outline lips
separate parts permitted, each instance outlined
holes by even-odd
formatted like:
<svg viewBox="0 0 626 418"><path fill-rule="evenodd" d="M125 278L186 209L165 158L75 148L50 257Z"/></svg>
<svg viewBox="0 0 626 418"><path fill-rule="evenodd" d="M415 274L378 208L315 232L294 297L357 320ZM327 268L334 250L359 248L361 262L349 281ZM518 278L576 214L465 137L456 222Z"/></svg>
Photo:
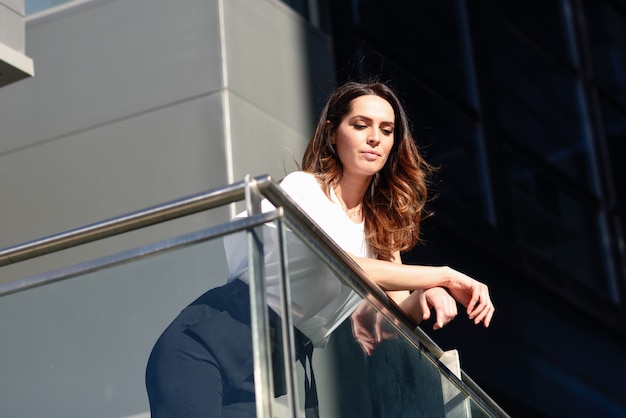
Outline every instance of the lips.
<svg viewBox="0 0 626 418"><path fill-rule="evenodd" d="M374 160L380 157L381 155L378 153L374 151L362 151L361 153L366 159L370 160Z"/></svg>

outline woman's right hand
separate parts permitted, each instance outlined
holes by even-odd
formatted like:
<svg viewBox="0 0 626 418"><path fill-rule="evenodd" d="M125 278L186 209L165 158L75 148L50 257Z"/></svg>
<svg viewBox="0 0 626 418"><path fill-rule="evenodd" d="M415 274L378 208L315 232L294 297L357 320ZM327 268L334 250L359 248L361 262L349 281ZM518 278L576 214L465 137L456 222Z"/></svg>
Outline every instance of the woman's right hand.
<svg viewBox="0 0 626 418"><path fill-rule="evenodd" d="M485 328L489 326L495 311L495 308L491 300L488 287L484 284L454 269L447 267L447 273L450 279L447 287L451 295L460 303L466 307L466 311L470 320L473 320L474 324L484 323Z"/></svg>

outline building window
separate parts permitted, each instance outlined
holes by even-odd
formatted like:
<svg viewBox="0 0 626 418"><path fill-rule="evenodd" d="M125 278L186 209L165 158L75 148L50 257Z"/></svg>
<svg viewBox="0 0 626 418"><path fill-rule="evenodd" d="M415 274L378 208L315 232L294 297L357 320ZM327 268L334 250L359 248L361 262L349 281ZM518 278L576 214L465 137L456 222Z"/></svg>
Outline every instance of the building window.
<svg viewBox="0 0 626 418"><path fill-rule="evenodd" d="M535 271L547 276L561 275L558 280L571 280L598 291L611 300L618 300L614 278L618 275L623 234L625 175L619 156L624 154L626 127L626 7L614 0L572 2L568 0L531 3L519 0L443 1L355 0L351 2L329 2L335 18L333 28L338 77L342 81L373 75L395 86L407 106L417 141L429 161L441 167L434 190L441 196L437 211L466 224L479 241L493 233L541 269ZM578 29L583 17L587 19L593 61L597 66L590 81L583 34ZM609 190L618 195L619 204L612 203Z"/></svg>
<svg viewBox="0 0 626 418"><path fill-rule="evenodd" d="M567 2L535 2L530 9L527 2L514 1L510 2L484 1L479 9L482 43L475 48L487 49L482 55L483 80L481 91L490 105L486 117L494 142L499 144L507 187L499 192L508 200L513 228L513 239L531 255L538 257L576 280L613 298L608 239L606 232L599 176L595 169L597 152L588 104L584 95L585 83L575 49L577 42L573 40L565 22ZM524 17L528 12L540 17L536 20Z"/></svg>
<svg viewBox="0 0 626 418"><path fill-rule="evenodd" d="M498 130L507 135L501 140L513 139L510 146L526 148L551 166L583 187L593 190L595 183L590 160L590 147L584 124L585 118L577 84L576 72L564 62L555 60L548 47L534 41L507 21L487 9L485 13L487 25L483 28L487 33L488 44L480 46L489 48L489 93L494 99L495 116ZM567 43L562 43L560 50L567 50ZM559 21L557 13L552 19ZM546 2L541 5L553 4L556 2ZM534 26L535 33L541 31Z"/></svg>
<svg viewBox="0 0 626 418"><path fill-rule="evenodd" d="M593 72L593 80L599 96L602 118L603 132L606 136L607 149L613 182L613 188L617 196L618 204L622 209L626 207L626 167L622 160L626 152L626 6L619 9L610 2L602 1L585 1L586 20L589 37L589 49L591 53Z"/></svg>
<svg viewBox="0 0 626 418"><path fill-rule="evenodd" d="M487 222L492 222L492 209L484 151L482 130L477 111L478 100L473 72L465 16L461 2L422 1L418 2L369 0L355 2L351 17L356 35L354 55L349 62L345 78L372 76L396 87L407 107L418 145L431 163L439 168L433 186L434 191L441 199L462 210L469 210Z"/></svg>
<svg viewBox="0 0 626 418"><path fill-rule="evenodd" d="M70 2L72 0L25 0L25 11L27 15L39 12L44 10L50 8L66 3Z"/></svg>
<svg viewBox="0 0 626 418"><path fill-rule="evenodd" d="M602 221L594 204L561 186L548 167L536 164L510 149L506 165L515 222L515 233L518 243L530 253L552 264L572 278L609 296L612 289L608 277L608 252L604 245Z"/></svg>

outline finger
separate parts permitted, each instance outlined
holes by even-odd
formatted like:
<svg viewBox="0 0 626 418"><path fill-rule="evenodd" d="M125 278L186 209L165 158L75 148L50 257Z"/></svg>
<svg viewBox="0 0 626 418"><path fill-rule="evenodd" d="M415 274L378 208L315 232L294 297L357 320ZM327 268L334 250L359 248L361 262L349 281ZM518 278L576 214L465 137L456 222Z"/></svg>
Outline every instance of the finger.
<svg viewBox="0 0 626 418"><path fill-rule="evenodd" d="M371 342L375 341L375 338L373 334L368 331L364 329L360 329L355 333L355 337L358 339L366 341L371 341Z"/></svg>
<svg viewBox="0 0 626 418"><path fill-rule="evenodd" d="M474 324L477 325L485 320L490 311L490 309L491 308L487 307L477 315L474 320Z"/></svg>
<svg viewBox="0 0 626 418"><path fill-rule="evenodd" d="M476 315L473 319L474 324L476 325L482 322L488 313L489 309L488 307L484 307L486 308L482 310L481 311L476 313Z"/></svg>
<svg viewBox="0 0 626 418"><path fill-rule="evenodd" d="M377 344L365 342L361 342L361 346L364 350L367 353L371 353L374 349L376 345Z"/></svg>
<svg viewBox="0 0 626 418"><path fill-rule="evenodd" d="M451 302L452 306L452 310L451 312L454 319L458 314L458 310L457 306L456 301L452 300Z"/></svg>
<svg viewBox="0 0 626 418"><path fill-rule="evenodd" d="M366 355L371 356L372 353L376 345L364 343L363 342L359 342L359 345L363 351Z"/></svg>
<svg viewBox="0 0 626 418"><path fill-rule="evenodd" d="M486 301L482 301L484 302L477 303L473 308L472 313L469 317L475 324L478 324L485 316L490 305L491 304Z"/></svg>
<svg viewBox="0 0 626 418"><path fill-rule="evenodd" d="M475 312L474 322L476 325L482 322L487 326L493 314L493 306L489 300L489 303L486 303L484 307L478 308Z"/></svg>
<svg viewBox="0 0 626 418"><path fill-rule="evenodd" d="M398 337L397 333L390 331L386 331L382 333L382 338L381 342L385 340L390 340L395 339Z"/></svg>
<svg viewBox="0 0 626 418"><path fill-rule="evenodd" d="M445 321L444 319L445 315L446 315L444 310L438 307L435 311L436 318L435 319L435 323L433 327L433 329L441 329L445 325Z"/></svg>
<svg viewBox="0 0 626 418"><path fill-rule="evenodd" d="M373 333L374 341L378 343L382 340L382 331L380 323L380 319L378 314L376 314L376 317L374 321L373 328Z"/></svg>
<svg viewBox="0 0 626 418"><path fill-rule="evenodd" d="M446 316L444 318L444 326L451 322L454 318L455 319L458 313L456 306L456 304L455 304L446 312Z"/></svg>
<svg viewBox="0 0 626 418"><path fill-rule="evenodd" d="M443 305L439 304L435 310L435 322L433 326L434 330L443 328L445 326L446 322L447 313L445 312L447 311L445 305Z"/></svg>
<svg viewBox="0 0 626 418"><path fill-rule="evenodd" d="M431 312L425 297L420 297L420 306L422 313L422 320L426 320L430 319L431 313Z"/></svg>
<svg viewBox="0 0 626 418"><path fill-rule="evenodd" d="M446 304L443 308L436 311L437 318L435 326L437 326L432 329L441 329L453 320L457 316L457 311L456 304Z"/></svg>
<svg viewBox="0 0 626 418"><path fill-rule="evenodd" d="M481 299L480 290L476 289L472 292L472 296L469 301L467 307L467 313L471 320L475 316L474 312L476 310L480 303L479 303Z"/></svg>
<svg viewBox="0 0 626 418"><path fill-rule="evenodd" d="M485 328L489 327L490 324L492 320L495 310L495 309L492 304L487 311L483 320L482 321Z"/></svg>
<svg viewBox="0 0 626 418"><path fill-rule="evenodd" d="M374 338L372 334L367 327L366 327L359 323L353 322L352 324L352 328L353 334L356 339L360 339L369 340L373 341Z"/></svg>

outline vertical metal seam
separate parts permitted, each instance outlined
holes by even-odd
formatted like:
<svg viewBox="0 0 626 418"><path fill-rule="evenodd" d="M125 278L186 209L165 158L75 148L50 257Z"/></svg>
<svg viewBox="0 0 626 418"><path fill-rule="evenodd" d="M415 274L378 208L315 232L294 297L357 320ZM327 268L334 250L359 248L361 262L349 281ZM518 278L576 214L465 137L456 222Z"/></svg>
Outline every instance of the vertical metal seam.
<svg viewBox="0 0 626 418"><path fill-rule="evenodd" d="M224 143L226 166L226 173L228 185L234 183L233 150L231 126L231 118L229 92L228 61L226 47L226 30L225 13L223 0L217 0L218 8L219 33L220 51L221 77L221 91L222 119L224 134ZM229 207L231 217L235 216L236 212L236 208L233 202Z"/></svg>

